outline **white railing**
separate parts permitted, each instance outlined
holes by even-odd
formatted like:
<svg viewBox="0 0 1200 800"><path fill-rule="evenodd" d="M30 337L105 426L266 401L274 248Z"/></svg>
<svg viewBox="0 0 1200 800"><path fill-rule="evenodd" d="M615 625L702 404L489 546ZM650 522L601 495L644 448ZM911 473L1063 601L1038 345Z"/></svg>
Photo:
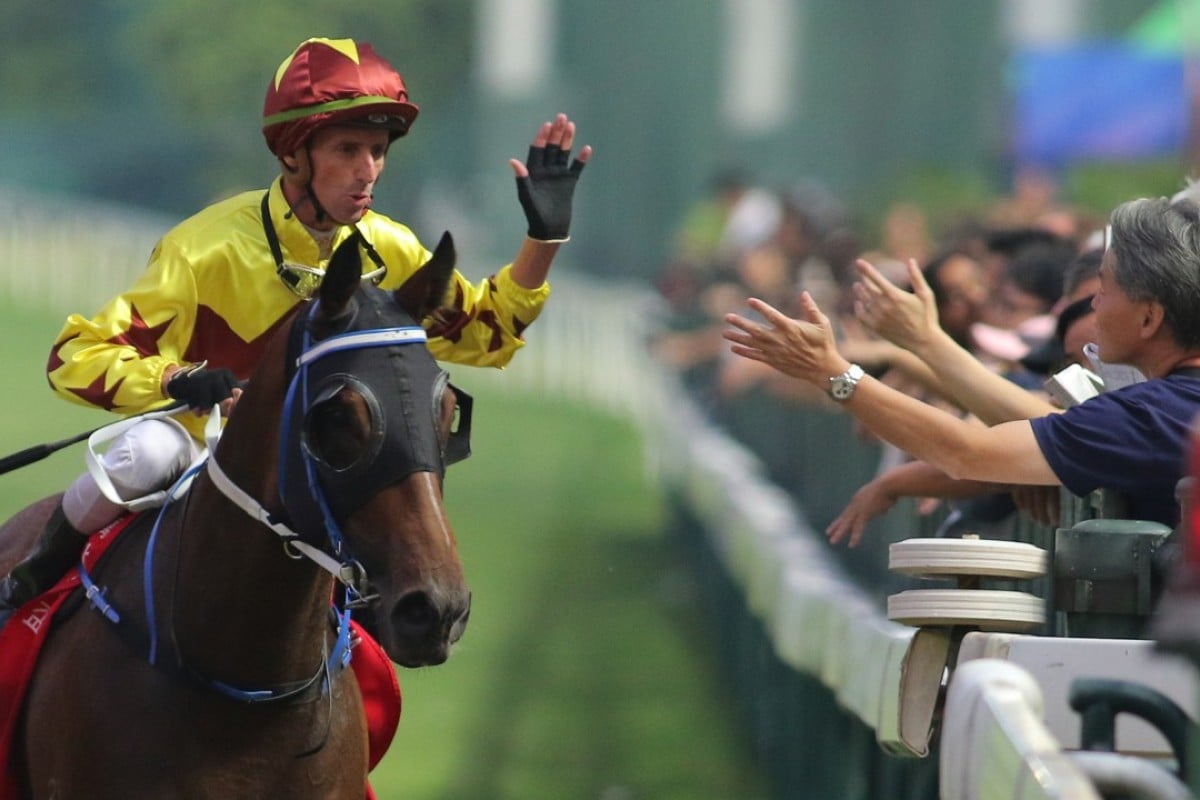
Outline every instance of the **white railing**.
<svg viewBox="0 0 1200 800"><path fill-rule="evenodd" d="M643 288L599 280L571 272L568 264L556 266L551 278L552 294L542 314L526 332L527 344L504 370L474 370L466 380L472 383L484 382L500 391L529 393L568 399L632 421L643 435L647 479L657 481L664 464L665 449L670 446L663 422L682 411L682 406L674 405L662 367L649 358L646 343L651 333L660 325L663 312L657 296Z"/></svg>
<svg viewBox="0 0 1200 800"><path fill-rule="evenodd" d="M7 302L63 314L96 308L107 298L127 287L143 270L156 240L172 225L173 219L88 200L35 194L31 191L0 188L0 297Z"/></svg>
<svg viewBox="0 0 1200 800"><path fill-rule="evenodd" d="M979 798L1059 798L1063 800L1100 800L1100 795L1076 763L1061 748L1042 722L1042 690L1026 671L1000 660L979 660L960 667L948 691L940 763L940 795L943 800L975 800Z"/></svg>

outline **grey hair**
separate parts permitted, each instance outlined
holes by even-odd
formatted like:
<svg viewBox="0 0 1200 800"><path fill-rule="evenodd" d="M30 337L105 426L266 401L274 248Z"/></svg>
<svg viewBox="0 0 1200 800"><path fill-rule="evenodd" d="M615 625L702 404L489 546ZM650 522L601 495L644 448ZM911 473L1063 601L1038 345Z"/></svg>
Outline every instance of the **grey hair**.
<svg viewBox="0 0 1200 800"><path fill-rule="evenodd" d="M1114 262L1110 262L1114 281L1132 299L1154 301L1164 308L1164 322L1178 344L1186 348L1200 347L1200 205L1189 198L1173 202L1164 198L1142 198L1119 205L1111 215Z"/></svg>

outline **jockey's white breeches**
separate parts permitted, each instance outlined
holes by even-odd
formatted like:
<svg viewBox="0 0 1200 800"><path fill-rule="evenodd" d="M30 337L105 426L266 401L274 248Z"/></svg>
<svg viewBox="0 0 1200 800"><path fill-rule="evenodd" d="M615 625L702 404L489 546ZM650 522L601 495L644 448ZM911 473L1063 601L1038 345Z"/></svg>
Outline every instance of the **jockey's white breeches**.
<svg viewBox="0 0 1200 800"><path fill-rule="evenodd" d="M125 500L132 500L168 486L180 477L200 452L200 447L181 425L170 419L146 419L134 425L114 440L100 458L100 462L120 497ZM106 497L90 473L85 472L67 489L62 502L65 516L76 529L84 533L91 533L116 519L125 510L123 506Z"/></svg>

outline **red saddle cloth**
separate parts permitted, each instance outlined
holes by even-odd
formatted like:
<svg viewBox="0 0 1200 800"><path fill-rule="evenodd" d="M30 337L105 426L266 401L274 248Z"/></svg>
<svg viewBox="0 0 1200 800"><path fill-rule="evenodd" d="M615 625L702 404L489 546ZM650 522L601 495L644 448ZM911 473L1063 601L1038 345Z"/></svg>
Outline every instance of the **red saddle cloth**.
<svg viewBox="0 0 1200 800"><path fill-rule="evenodd" d="M71 592L82 584L78 571L73 569L50 590L19 609L0 630L0 800L22 800L11 757L13 739L26 691L55 613ZM401 708L401 693L395 669L382 647L353 620L352 629L359 642L352 652L351 668L359 684L366 714L369 743L369 770L377 765L389 747L398 725ZM102 554L134 517L130 515L116 521L90 537L82 558L88 570L92 569ZM368 785L366 800L375 800L375 794Z"/></svg>

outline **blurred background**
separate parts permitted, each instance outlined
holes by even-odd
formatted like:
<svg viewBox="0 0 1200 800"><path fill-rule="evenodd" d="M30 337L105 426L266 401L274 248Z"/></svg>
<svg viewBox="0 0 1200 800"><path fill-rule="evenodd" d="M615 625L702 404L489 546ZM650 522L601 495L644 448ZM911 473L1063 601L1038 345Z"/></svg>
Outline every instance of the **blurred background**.
<svg viewBox="0 0 1200 800"><path fill-rule="evenodd" d="M862 251L921 258L968 225L1038 225L1081 240L1124 199L1175 194L1197 173L1200 2L1189 0L392 0L386 3L204 0L7 0L0 31L0 337L12 413L0 418L0 448L6 453L101 423L105 416L48 399L44 358L66 312L90 312L139 273L154 241L175 222L229 193L265 186L278 172L258 130L268 77L299 41L314 35L370 41L402 73L421 114L411 133L392 147L375 206L432 242L447 228L460 244L460 270L477 281L513 254L525 230L506 159L523 155L539 123L565 110L596 152L578 187L571 241L554 268L555 296L514 367L495 377L456 369L455 380L477 395L476 456L453 473L447 495L477 599L470 632L447 666L404 675L405 717L396 745L375 779L382 798L799 798L811 769L770 719L776 710L803 729L814 697L837 717L829 696L780 682L760 692L770 642L746 638L728 617L741 602L702 545L679 532L658 429L689 417L654 387L665 372L688 374L690 356L645 348L667 328L688 326L686 300L720 256L775 240L782 209L799 209L834 276ZM857 440L843 417L814 413L806 440L788 427L798 408L733 392L723 423L753 445L819 531L881 462L876 444ZM83 463L74 450L0 479L0 513L65 486ZM869 731L820 723L806 734L813 758L837 762L824 731L860 756L876 749ZM883 546L845 559L871 592L881 592ZM829 797L889 798L880 782Z"/></svg>
<svg viewBox="0 0 1200 800"><path fill-rule="evenodd" d="M267 77L298 42L313 35L358 37L372 42L402 73L422 114L412 133L393 150L377 206L415 224L426 239L449 227L476 250L508 252L522 230L504 161L522 153L537 124L562 109L578 120L581 137L598 151L579 204L570 257L575 267L606 277L647 278L674 252L672 233L721 176L737 171L756 183L823 196L849 212L870 239L889 205L901 198L919 203L940 223L1009 192L1020 170L1038 169L1053 179L1061 200L1102 211L1134 194L1174 192L1191 162L1194 69L1180 67L1200 34L1195 4L1187 0L937 0L880 3L856 0L397 0L383 4L266 0L258 3L118 0L80 5L63 0L11 0L0 30L0 74L4 95L0 184L99 198L181 217L217 197L266 183L276 169L257 132Z"/></svg>

